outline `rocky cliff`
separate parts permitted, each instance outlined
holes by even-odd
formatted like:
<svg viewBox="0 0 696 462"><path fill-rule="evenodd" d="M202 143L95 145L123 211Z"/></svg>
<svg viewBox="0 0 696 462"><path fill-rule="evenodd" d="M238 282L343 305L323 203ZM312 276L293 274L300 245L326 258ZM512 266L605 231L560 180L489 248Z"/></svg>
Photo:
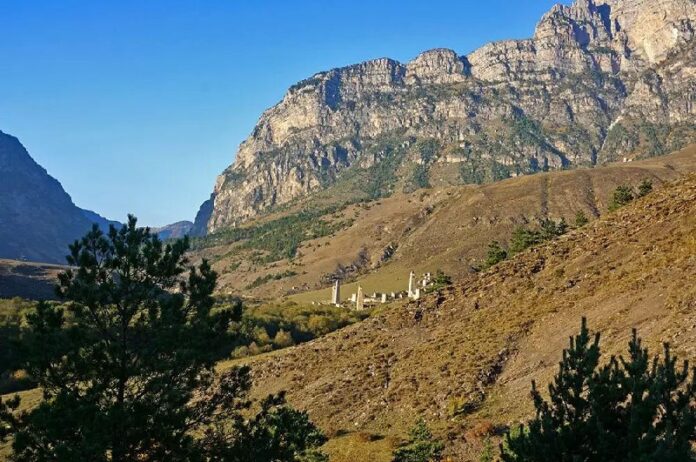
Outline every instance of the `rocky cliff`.
<svg viewBox="0 0 696 462"><path fill-rule="evenodd" d="M69 244L89 230L93 222L106 229L112 222L91 211L84 210L76 206L57 180L49 175L46 170L33 160L17 138L0 132L0 258L57 263L64 263Z"/></svg>
<svg viewBox="0 0 696 462"><path fill-rule="evenodd" d="M218 177L211 199L205 203L197 217L194 229L199 233L237 225L272 208L334 185L358 171L366 173L353 187L372 197L387 195L394 189L394 179L401 176L405 185L425 186L435 180L458 183L483 182L544 170L593 165L624 158L630 159L667 153L695 140L696 88L696 0L578 0L570 6L555 5L540 21L532 38L491 43L464 57L447 48L427 51L405 64L386 58L319 73L292 86L278 104L264 112L250 136L240 146L234 163Z"/></svg>

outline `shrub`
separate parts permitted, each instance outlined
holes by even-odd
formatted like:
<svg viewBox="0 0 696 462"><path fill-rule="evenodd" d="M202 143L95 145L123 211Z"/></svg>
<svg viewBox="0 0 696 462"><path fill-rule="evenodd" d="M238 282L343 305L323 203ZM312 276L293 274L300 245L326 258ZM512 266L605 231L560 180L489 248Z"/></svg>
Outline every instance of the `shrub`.
<svg viewBox="0 0 696 462"><path fill-rule="evenodd" d="M509 249L509 253L513 255L541 242L543 239L541 232L534 230L530 230L522 227L518 227L513 232L510 240Z"/></svg>

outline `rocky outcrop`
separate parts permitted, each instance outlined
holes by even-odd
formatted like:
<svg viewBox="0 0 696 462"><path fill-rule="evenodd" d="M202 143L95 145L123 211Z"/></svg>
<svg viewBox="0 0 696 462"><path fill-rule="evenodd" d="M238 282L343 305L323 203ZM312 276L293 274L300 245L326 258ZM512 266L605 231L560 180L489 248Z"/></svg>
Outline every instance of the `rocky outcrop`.
<svg viewBox="0 0 696 462"><path fill-rule="evenodd" d="M57 263L65 263L65 257L68 253L68 245L88 231L94 222L103 228L116 223L108 220L95 213L77 207L58 181L33 160L17 138L0 132L0 258Z"/></svg>
<svg viewBox="0 0 696 462"><path fill-rule="evenodd" d="M266 111L247 140L241 144L234 163L219 176L210 201L197 219L193 229L212 231L244 222L272 208L335 184L350 170L370 169L384 161L395 146L403 152L390 169L409 163L421 165L420 177L444 171L431 166L444 163L458 173L447 175L448 181L481 182L540 170L592 165L617 159L643 157L671 151L696 138L693 120L696 113L696 63L694 33L696 26L696 0L578 0L570 6L556 5L541 19L532 38L491 43L465 57L446 49L429 50L405 65L386 58L319 73L291 87L280 103ZM435 140L436 150L427 156L413 148L422 140Z"/></svg>

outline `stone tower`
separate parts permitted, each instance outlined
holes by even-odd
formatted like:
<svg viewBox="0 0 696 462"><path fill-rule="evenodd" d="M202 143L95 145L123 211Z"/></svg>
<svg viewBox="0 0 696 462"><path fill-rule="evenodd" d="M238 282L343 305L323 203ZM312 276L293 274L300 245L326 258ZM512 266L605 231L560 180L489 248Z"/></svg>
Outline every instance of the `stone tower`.
<svg viewBox="0 0 696 462"><path fill-rule="evenodd" d="M414 296L415 274L412 270L409 275L408 288L408 297L410 297L410 298Z"/></svg>
<svg viewBox="0 0 696 462"><path fill-rule="evenodd" d="M361 286L358 287L356 302L356 310L360 311L364 309L364 294Z"/></svg>
<svg viewBox="0 0 696 462"><path fill-rule="evenodd" d="M336 280L333 288L332 289L332 296L331 303L336 306L340 306L340 281Z"/></svg>

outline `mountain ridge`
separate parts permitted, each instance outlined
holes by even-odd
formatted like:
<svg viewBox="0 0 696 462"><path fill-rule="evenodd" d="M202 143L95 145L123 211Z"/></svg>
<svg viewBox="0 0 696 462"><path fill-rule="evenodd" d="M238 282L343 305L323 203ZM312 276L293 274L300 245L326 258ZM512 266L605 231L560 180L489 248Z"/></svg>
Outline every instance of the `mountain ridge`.
<svg viewBox="0 0 696 462"><path fill-rule="evenodd" d="M695 92L696 58L693 43L696 5L693 0L610 0L606 1L578 0L569 6L556 5L540 20L531 39L492 42L463 57L448 49L428 50L405 64L383 58L318 73L292 86L280 102L264 112L250 136L240 146L234 163L218 177L212 196L196 217L195 230L208 232L240 224L281 205L331 187L351 170L373 171L394 156L396 167L407 166L423 178L433 178L433 166L440 164L459 171L455 183L480 182L539 171L602 163L627 157L632 158L671 152L696 139L691 98ZM433 141L436 147L425 154L413 148L419 141Z"/></svg>
<svg viewBox="0 0 696 462"><path fill-rule="evenodd" d="M0 258L35 261L50 263L65 263L65 257L68 253L68 245L88 231L94 222L104 229L119 222L109 220L94 212L80 208L74 204L71 198L59 182L35 161L17 138L0 131Z"/></svg>

